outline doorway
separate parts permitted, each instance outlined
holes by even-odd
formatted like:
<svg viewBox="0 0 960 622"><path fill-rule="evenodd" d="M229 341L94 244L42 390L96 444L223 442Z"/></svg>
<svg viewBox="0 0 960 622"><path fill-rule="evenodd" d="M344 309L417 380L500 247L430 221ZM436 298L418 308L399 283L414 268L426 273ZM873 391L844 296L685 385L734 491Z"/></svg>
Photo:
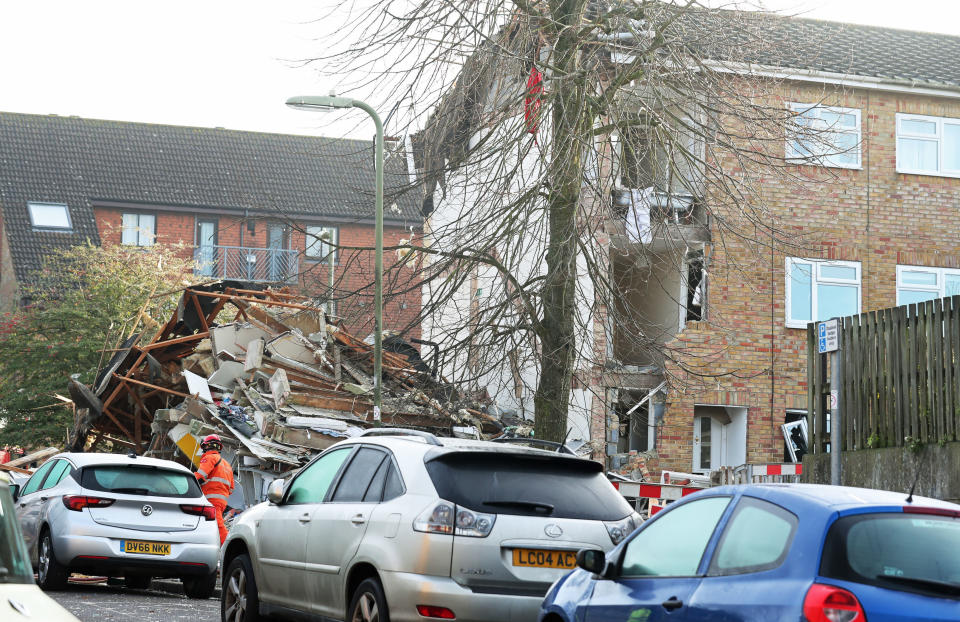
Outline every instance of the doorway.
<svg viewBox="0 0 960 622"><path fill-rule="evenodd" d="M692 472L707 474L723 466L738 466L746 463L746 434L747 408L732 406L696 405L694 409L693 452Z"/></svg>
<svg viewBox="0 0 960 622"><path fill-rule="evenodd" d="M196 258L196 265L197 274L204 276L211 277L217 274L217 234L218 224L216 219L197 219L196 242L197 249Z"/></svg>
<svg viewBox="0 0 960 622"><path fill-rule="evenodd" d="M289 275L288 265L288 253L284 252L289 247L289 241L288 228L283 223L269 223L267 229L268 280L273 281L285 281Z"/></svg>

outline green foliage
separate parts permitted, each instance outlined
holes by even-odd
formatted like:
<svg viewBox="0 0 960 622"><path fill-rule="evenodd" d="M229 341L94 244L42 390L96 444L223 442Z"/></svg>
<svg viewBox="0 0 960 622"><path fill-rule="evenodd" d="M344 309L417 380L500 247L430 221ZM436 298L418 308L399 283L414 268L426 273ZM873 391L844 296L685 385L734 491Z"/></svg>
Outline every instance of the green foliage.
<svg viewBox="0 0 960 622"><path fill-rule="evenodd" d="M866 444L868 448L876 448L879 446L880 436L876 433L872 433L867 439Z"/></svg>
<svg viewBox="0 0 960 622"><path fill-rule="evenodd" d="M911 436L907 436L904 438L905 446L910 452L914 454L919 454L925 447L924 442L917 438Z"/></svg>
<svg viewBox="0 0 960 622"><path fill-rule="evenodd" d="M100 364L108 361L111 353L102 351L116 346L120 339L130 334L145 302L145 314L162 322L167 319L179 297L179 292L169 293L183 286L190 272L189 250L181 246L155 246L148 249L119 246L101 247L83 245L54 251L44 259L42 267L29 283L22 284L23 308L17 312L5 314L0 321L0 416L6 423L0 430L0 446L6 444L30 447L47 444L62 445L73 423L72 410L59 404L53 393L66 394L69 377L75 373L82 383L92 383Z"/></svg>

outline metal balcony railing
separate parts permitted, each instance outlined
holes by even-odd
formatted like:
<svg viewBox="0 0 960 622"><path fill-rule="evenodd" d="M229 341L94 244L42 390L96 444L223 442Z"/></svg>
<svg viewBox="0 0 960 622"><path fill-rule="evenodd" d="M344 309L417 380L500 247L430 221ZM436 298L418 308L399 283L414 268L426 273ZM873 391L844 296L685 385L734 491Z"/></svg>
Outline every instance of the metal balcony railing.
<svg viewBox="0 0 960 622"><path fill-rule="evenodd" d="M209 278L239 280L254 282L285 283L296 282L299 271L299 251L291 249L257 248L216 245L196 247L194 251L194 274Z"/></svg>

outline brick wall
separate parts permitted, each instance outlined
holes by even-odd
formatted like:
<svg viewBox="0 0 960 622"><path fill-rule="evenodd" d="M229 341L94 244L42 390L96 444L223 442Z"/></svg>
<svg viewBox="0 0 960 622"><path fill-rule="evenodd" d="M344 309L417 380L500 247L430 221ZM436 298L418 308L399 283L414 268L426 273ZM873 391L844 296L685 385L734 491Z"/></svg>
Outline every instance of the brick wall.
<svg viewBox="0 0 960 622"><path fill-rule="evenodd" d="M344 318L348 330L363 338L373 330L373 312L374 251L346 248L341 250L334 272L337 314ZM396 251L385 251L384 256L384 330L406 331L407 338L421 336L418 318L421 302L419 290L413 288L414 272L409 268L392 269L397 260ZM303 293L325 294L328 284L328 262L308 259L304 254L306 245L305 226L323 223L287 223L289 248L299 251L300 278L297 287ZM192 257L196 236L197 214L157 210L145 212L156 214L156 239L160 244L185 244L184 257ZM254 220L252 233L246 220L235 216L217 215L217 245L262 248L267 246L268 220ZM97 225L103 244L119 244L121 240L122 214L131 210L94 208ZM339 245L346 247L364 247L372 249L375 243L374 226L365 224L331 223L339 227ZM408 229L384 226L384 247L390 247L411 236Z"/></svg>
<svg viewBox="0 0 960 622"><path fill-rule="evenodd" d="M773 177L757 179L766 202L797 247L760 251L726 235L721 244L716 230L708 262L707 321L689 323L669 346L677 348L684 362L710 378L687 373L675 364L667 369L675 377L657 447L662 468L684 471L692 468L693 420L695 404L743 405L748 409L747 462L777 462L783 460L783 442L780 430L787 409L806 409L805 330L785 328L785 255L861 261L863 312L896 305L896 268L898 264L960 268L960 179L896 173L896 112L960 118L960 101L947 98L850 90L825 96L823 89L800 84L786 84L778 94L782 101L815 102L861 109L862 170L795 166L795 173L806 178L806 185L798 188Z"/></svg>

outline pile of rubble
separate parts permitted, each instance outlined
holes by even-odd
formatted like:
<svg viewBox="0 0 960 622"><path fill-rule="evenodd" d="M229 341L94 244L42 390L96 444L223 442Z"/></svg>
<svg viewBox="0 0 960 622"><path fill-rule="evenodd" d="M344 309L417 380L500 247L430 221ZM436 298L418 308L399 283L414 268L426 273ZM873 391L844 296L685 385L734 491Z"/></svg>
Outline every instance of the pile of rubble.
<svg viewBox="0 0 960 622"><path fill-rule="evenodd" d="M395 336L385 340L382 370L382 410L373 412L373 345L350 334L339 320L326 315L320 302L281 290L261 289L246 283L220 282L186 288L172 317L150 337L145 330L123 342L89 387L72 380L69 391L77 409L76 428L71 436L74 450L106 440L155 457L198 460L197 441L208 433L220 433L234 462L258 471L278 473L300 465L321 449L373 426L419 428L439 435L484 438L502 433L502 424L433 373L412 346Z"/></svg>

